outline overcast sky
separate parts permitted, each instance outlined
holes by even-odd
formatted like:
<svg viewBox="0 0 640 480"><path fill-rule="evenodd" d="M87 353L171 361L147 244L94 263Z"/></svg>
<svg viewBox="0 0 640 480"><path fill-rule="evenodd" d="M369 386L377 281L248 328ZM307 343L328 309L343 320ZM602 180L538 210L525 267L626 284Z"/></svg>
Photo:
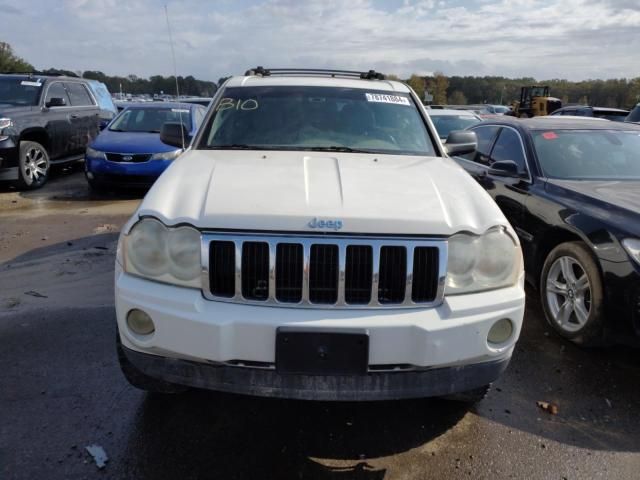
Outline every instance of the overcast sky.
<svg viewBox="0 0 640 480"><path fill-rule="evenodd" d="M168 5L176 52L178 74L213 80L226 75L243 73L247 68L258 65L277 67L326 67L352 69L374 69L406 77L412 73L443 72L448 75L475 75L532 76L538 79L561 78L570 79L640 77L640 0L263 0L0 0L0 41L8 41L18 54L39 68L57 67L73 70L99 70L109 74L168 75L173 73L164 6Z"/></svg>

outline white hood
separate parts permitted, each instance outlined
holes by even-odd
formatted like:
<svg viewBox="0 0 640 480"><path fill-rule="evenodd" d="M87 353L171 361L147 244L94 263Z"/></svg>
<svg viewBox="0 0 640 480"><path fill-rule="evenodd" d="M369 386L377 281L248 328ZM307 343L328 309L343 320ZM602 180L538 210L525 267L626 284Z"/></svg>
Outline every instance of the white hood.
<svg viewBox="0 0 640 480"><path fill-rule="evenodd" d="M341 220L341 233L428 235L448 235L460 231L483 232L494 225L508 225L507 221L486 192L452 160L446 158L315 152L199 150L187 152L172 164L151 189L136 214L154 216L168 225L187 223L202 229L233 229L253 231L329 232L333 229L314 229L309 226L311 220Z"/></svg>

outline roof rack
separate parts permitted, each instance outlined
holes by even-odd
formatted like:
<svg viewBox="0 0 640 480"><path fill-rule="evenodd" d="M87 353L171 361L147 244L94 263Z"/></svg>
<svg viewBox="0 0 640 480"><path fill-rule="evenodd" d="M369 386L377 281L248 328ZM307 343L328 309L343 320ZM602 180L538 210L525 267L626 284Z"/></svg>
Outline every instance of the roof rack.
<svg viewBox="0 0 640 480"><path fill-rule="evenodd" d="M384 80L385 78L384 74L371 70L364 72L344 70L324 69L312 69L290 68L264 68L261 66L245 71L245 76L263 76L263 77L275 75L298 75L319 76L342 77L353 77L370 80Z"/></svg>
<svg viewBox="0 0 640 480"><path fill-rule="evenodd" d="M0 74L7 75L14 75L45 76L55 77L64 76L70 76L63 73L55 72L28 71L12 71L8 72L0 72ZM73 75L76 77L78 76Z"/></svg>

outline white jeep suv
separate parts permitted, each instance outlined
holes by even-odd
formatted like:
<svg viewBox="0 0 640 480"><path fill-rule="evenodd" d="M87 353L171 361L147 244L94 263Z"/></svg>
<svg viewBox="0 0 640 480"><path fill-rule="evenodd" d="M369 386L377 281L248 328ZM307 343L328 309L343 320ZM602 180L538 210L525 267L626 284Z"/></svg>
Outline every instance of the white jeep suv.
<svg viewBox="0 0 640 480"><path fill-rule="evenodd" d="M477 400L507 366L521 329L525 299L521 250L515 233L491 197L446 154L474 151L475 133L453 131L444 147L417 96L408 86L372 72L257 69L229 80L218 92L198 133L190 140L180 123L165 124L161 136L164 142L179 146L186 140L191 145L156 182L121 233L115 275L119 359L125 375L132 385L149 391L176 392L191 387L254 395L321 400L375 400L456 395L460 399Z"/></svg>

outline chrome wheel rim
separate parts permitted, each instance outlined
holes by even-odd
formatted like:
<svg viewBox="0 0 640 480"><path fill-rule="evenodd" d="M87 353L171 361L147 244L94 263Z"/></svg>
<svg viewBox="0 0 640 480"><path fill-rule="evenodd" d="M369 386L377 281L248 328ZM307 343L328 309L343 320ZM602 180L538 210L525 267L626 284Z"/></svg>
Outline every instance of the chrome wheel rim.
<svg viewBox="0 0 640 480"><path fill-rule="evenodd" d="M31 184L37 182L46 177L48 168L48 161L45 153L42 149L35 147L27 149L22 168L25 179Z"/></svg>
<svg viewBox="0 0 640 480"><path fill-rule="evenodd" d="M548 306L552 319L561 329L570 333L577 332L586 325L592 306L592 298L589 280L583 267L576 259L568 256L564 256L557 259L552 265L547 275L546 284L546 294Z"/></svg>

